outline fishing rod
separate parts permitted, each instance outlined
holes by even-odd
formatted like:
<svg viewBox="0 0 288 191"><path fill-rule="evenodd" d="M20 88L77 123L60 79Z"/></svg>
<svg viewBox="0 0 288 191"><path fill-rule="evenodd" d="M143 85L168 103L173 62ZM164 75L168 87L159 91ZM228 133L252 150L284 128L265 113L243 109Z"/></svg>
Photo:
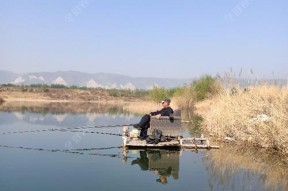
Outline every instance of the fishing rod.
<svg viewBox="0 0 288 191"><path fill-rule="evenodd" d="M39 130L23 131L7 132L1 133L2 135L19 134L29 133L44 132L54 131L67 132L78 132L85 133L98 134L105 135L118 136L122 136L122 134L116 133L108 133L96 131L87 131L75 130L71 130L55 129L42 129L44 130Z"/></svg>
<svg viewBox="0 0 288 191"><path fill-rule="evenodd" d="M6 132L0 133L0 134L5 135L12 134L16 134L33 133L41 132L54 131L60 131L67 132L65 131L78 132L89 133L102 134L109 135L122 136L122 134L105 133L96 131L82 131L80 130L89 129L98 129L103 128L120 127L127 126L131 126L134 124L119 124L117 125L109 125L97 126L93 126L75 127L61 128L43 129L32 130L20 131L16 131ZM77 131L78 130L80 131Z"/></svg>

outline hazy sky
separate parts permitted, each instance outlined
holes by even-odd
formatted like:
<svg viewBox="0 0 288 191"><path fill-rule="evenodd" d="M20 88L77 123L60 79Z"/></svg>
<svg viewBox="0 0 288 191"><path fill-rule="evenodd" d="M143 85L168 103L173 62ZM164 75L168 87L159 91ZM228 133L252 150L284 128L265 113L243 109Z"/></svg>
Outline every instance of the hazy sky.
<svg viewBox="0 0 288 191"><path fill-rule="evenodd" d="M203 74L213 74L227 72L231 70L238 74L243 69L242 75L248 75L252 68L254 75L261 77L288 77L288 0L273 1L269 0L60 0L31 0L27 1L15 0L0 0L0 69L19 73L32 72L48 72L69 70L93 73L103 72L121 74L138 77L163 77L184 78L197 77Z"/></svg>

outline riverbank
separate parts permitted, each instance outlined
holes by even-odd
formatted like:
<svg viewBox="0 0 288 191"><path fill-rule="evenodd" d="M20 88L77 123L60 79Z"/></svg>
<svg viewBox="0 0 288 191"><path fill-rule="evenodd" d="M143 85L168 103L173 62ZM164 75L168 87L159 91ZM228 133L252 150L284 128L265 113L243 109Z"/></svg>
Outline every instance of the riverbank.
<svg viewBox="0 0 288 191"><path fill-rule="evenodd" d="M274 86L256 86L246 91L239 91L232 94L228 94L224 92L213 98L210 102L209 109L201 114L204 119L202 129L207 133L217 139L231 141L248 145L273 149L285 154L288 154L288 127L287 129L288 121L288 92L287 88L282 88Z"/></svg>
<svg viewBox="0 0 288 191"><path fill-rule="evenodd" d="M109 93L104 89L87 89L83 90L79 89L52 88L32 88L10 87L0 87L0 97L5 101L11 102L15 101L19 101L21 102L25 101L30 102L89 102L110 103L114 103L124 101L126 101L130 98L117 98L109 95Z"/></svg>

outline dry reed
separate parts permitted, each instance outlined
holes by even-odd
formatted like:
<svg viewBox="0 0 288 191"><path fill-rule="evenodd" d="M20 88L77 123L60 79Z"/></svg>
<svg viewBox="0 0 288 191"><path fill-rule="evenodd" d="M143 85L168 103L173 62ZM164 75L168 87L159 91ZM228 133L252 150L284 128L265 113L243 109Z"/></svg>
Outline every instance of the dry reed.
<svg viewBox="0 0 288 191"><path fill-rule="evenodd" d="M263 147L271 147L284 153L288 154L288 96L288 89L276 87L277 86L255 86L248 91L238 92L236 94L232 94L223 93L213 100L213 104L208 112L203 114L204 119L203 128L204 130L218 138L230 137L238 141L243 141Z"/></svg>

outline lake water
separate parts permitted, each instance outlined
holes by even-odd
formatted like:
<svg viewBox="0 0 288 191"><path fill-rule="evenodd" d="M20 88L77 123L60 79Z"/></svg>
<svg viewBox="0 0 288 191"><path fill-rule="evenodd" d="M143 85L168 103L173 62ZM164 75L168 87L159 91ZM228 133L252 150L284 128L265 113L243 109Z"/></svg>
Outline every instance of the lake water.
<svg viewBox="0 0 288 191"><path fill-rule="evenodd" d="M287 165L277 157L269 155L265 151L257 150L248 150L223 145L220 150L184 150L180 151L166 150L126 150L121 147L122 143L121 134L123 128L111 126L137 123L141 117L122 110L116 107L109 107L89 104L82 108L78 105L73 107L68 104L52 104L40 107L26 107L22 105L13 107L2 107L0 118L0 189L5 191L14 190L71 190L123 190L127 191L142 190L201 190L206 191L219 190L252 190L288 190L287 183ZM186 135L196 133L187 125ZM104 128L86 128L94 126L108 126ZM83 129L70 129L80 127Z"/></svg>

